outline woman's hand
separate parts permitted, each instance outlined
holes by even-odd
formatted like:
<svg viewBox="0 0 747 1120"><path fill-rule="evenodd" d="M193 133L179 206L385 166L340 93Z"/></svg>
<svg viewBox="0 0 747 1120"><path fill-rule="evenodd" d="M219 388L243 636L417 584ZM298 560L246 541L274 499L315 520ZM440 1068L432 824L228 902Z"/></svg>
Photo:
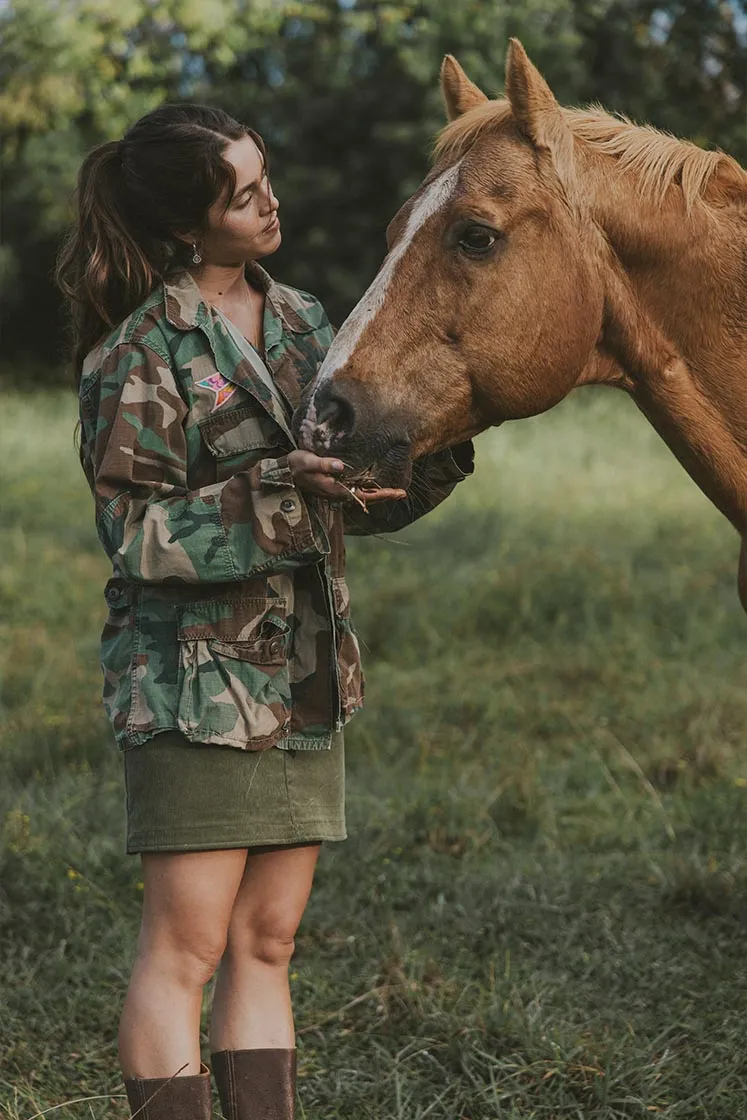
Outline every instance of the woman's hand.
<svg viewBox="0 0 747 1120"><path fill-rule="evenodd" d="M288 465L293 475L295 484L300 490L335 501L345 500L350 501L354 500L348 488L335 480L335 476L343 474L344 464L338 459L320 457L310 452L302 450L294 450L287 455ZM406 497L406 491L399 489L391 489L383 488L372 490L356 487L356 495L366 503L388 500L400 500Z"/></svg>

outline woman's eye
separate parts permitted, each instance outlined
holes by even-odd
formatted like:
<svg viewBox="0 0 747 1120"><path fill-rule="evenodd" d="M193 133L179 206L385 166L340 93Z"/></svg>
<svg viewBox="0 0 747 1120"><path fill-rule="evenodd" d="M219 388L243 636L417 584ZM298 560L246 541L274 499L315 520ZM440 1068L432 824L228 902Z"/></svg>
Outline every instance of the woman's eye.
<svg viewBox="0 0 747 1120"><path fill-rule="evenodd" d="M498 239L496 233L488 228L476 226L469 228L462 233L458 241L459 246L467 255L474 256L486 255L493 247Z"/></svg>
<svg viewBox="0 0 747 1120"><path fill-rule="evenodd" d="M252 200L253 196L249 195L244 197L242 201L236 204L235 209L244 209L249 205Z"/></svg>

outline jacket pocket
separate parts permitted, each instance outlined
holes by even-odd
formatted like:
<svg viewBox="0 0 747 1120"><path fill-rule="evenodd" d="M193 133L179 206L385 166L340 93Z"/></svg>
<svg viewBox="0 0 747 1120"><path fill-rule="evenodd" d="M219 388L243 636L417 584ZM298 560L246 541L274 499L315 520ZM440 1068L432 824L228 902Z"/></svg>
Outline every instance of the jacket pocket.
<svg viewBox="0 0 747 1120"><path fill-rule="evenodd" d="M180 607L177 631L181 679L177 718L179 727L190 740L256 749L272 745L289 730L291 702L288 665L290 638L286 598L273 598L246 598L191 602Z"/></svg>
<svg viewBox="0 0 747 1120"><path fill-rule="evenodd" d="M346 722L363 705L364 685L359 644L350 615L350 596L348 586L344 577L333 577L331 581L335 615L336 645L342 714Z"/></svg>
<svg viewBox="0 0 747 1120"><path fill-rule="evenodd" d="M212 457L216 460L219 480L229 471L235 471L237 461L243 470L260 459L284 452L284 438L278 427L259 404L250 404L223 412L219 412L203 420L199 425L201 436Z"/></svg>

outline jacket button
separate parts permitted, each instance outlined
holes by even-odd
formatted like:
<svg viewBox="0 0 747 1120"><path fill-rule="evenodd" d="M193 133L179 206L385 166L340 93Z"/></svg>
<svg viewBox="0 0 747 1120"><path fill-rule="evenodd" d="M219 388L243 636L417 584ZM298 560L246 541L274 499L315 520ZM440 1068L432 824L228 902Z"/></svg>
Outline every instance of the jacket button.
<svg viewBox="0 0 747 1120"><path fill-rule="evenodd" d="M284 644L282 639L273 639L270 644L269 648L272 655L278 655L282 653Z"/></svg>
<svg viewBox="0 0 747 1120"><path fill-rule="evenodd" d="M295 500L291 499L285 499L280 502L280 510L285 513L289 513L293 512L296 508L296 504Z"/></svg>
<svg viewBox="0 0 747 1120"><path fill-rule="evenodd" d="M107 601L111 602L115 602L121 597L122 591L118 588L114 587L109 589L106 593L106 597Z"/></svg>

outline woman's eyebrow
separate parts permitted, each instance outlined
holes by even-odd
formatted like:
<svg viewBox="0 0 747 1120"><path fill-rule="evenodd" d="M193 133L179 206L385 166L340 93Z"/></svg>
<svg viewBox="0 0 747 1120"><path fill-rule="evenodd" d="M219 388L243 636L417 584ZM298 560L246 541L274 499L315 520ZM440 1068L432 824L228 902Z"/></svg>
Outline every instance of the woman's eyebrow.
<svg viewBox="0 0 747 1120"><path fill-rule="evenodd" d="M244 185L236 191L232 197L231 201L234 201L243 194L259 187L263 178L266 174L266 164L263 164L260 176L260 178L256 179L250 183Z"/></svg>
<svg viewBox="0 0 747 1120"><path fill-rule="evenodd" d="M235 192L232 199L233 202L242 195L258 187L261 180L255 180L250 183L244 185Z"/></svg>

